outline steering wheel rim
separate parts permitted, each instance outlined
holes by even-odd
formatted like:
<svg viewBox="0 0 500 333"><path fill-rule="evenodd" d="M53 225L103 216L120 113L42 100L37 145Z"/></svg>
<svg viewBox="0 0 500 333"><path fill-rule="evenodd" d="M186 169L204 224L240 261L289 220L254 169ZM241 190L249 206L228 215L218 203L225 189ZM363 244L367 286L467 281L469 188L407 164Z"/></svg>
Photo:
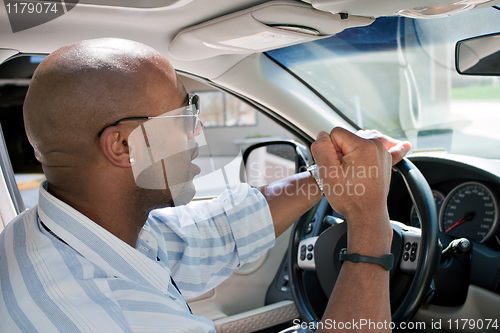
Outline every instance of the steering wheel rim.
<svg viewBox="0 0 500 333"><path fill-rule="evenodd" d="M432 278L440 258L438 219L433 196L431 189L425 178L415 165L405 157L393 167L402 177L409 193L420 214L421 228L421 245L419 251L417 266L412 282L398 308L392 315L392 321L396 323L405 322L411 319L415 314L427 295ZM302 319L308 322L317 322L321 319L314 310L307 295L305 284L302 278L302 271L297 262L297 254L300 241L305 238L306 230L314 216L319 204L301 217L293 227L288 253L290 282L292 295ZM394 264L399 266L399 261Z"/></svg>

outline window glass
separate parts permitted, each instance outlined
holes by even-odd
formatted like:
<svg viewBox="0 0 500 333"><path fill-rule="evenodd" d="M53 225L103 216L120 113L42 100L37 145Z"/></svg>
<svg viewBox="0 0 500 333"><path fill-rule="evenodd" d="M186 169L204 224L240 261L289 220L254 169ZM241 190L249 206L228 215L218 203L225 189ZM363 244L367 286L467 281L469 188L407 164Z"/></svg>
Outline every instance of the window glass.
<svg viewBox="0 0 500 333"><path fill-rule="evenodd" d="M193 162L202 168L202 173L194 179L196 190L195 199L202 199L219 195L226 187L225 182L234 183L234 181L240 182L240 169L242 154L250 145L264 141L275 140L293 140L301 142L296 136L245 101L228 93L218 90L194 80L183 78L184 83L188 91L200 97L200 119L203 124L203 134L206 139L207 147L200 147L199 155ZM219 172L225 172L224 181L216 181ZM233 175L233 180L229 179Z"/></svg>
<svg viewBox="0 0 500 333"><path fill-rule="evenodd" d="M224 100L222 92L212 91L208 91L202 92L200 91L195 93L200 96L200 110L204 110L200 115L200 119L203 123L204 127L210 127L223 126L225 123L224 108Z"/></svg>
<svg viewBox="0 0 500 333"><path fill-rule="evenodd" d="M199 116L205 127L210 127L225 126L229 127L234 126L253 126L257 124L257 119L256 112L253 107L233 96L219 91L198 91L194 93L200 96L200 107L204 112Z"/></svg>
<svg viewBox="0 0 500 333"><path fill-rule="evenodd" d="M429 20L418 20L400 17L379 17L370 26L348 29L332 37L267 52L271 57L305 81L333 105L332 112L338 112L347 120L361 128L377 129L393 137L410 140L415 151L442 150L452 153L492 158L500 158L500 133L497 128L500 120L500 82L498 77L483 77L459 75L455 69L455 44L459 40L500 31L500 10L493 8L483 8L455 16Z"/></svg>

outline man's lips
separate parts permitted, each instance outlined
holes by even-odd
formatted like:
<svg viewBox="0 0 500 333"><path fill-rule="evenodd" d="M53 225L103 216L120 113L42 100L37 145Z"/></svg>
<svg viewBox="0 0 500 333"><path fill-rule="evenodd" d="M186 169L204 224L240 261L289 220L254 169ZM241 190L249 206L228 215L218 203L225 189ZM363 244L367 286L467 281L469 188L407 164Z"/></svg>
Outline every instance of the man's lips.
<svg viewBox="0 0 500 333"><path fill-rule="evenodd" d="M197 175L201 173L201 168L197 165L193 163L191 163L191 167L193 171L194 174ZM191 161L193 161L199 154L199 149L197 145L194 149L193 147L193 152L191 157Z"/></svg>

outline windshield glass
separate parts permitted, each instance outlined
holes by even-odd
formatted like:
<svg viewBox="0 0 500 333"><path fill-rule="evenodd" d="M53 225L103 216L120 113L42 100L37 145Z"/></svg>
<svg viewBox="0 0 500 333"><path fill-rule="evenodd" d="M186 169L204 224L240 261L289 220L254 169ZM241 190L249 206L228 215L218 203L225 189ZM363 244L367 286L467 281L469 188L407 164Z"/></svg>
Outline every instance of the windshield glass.
<svg viewBox="0 0 500 333"><path fill-rule="evenodd" d="M270 56L303 80L331 103L333 110L340 113L356 127L368 129L377 129L389 135L411 141L415 151L430 150L444 150L451 153L464 154L492 158L500 158L500 129L500 77L488 76L465 76L457 73L455 67L455 44L459 40L500 31L500 11L495 8L485 8L446 18L418 20L400 17L381 17L369 26L349 29L333 37L268 52Z"/></svg>

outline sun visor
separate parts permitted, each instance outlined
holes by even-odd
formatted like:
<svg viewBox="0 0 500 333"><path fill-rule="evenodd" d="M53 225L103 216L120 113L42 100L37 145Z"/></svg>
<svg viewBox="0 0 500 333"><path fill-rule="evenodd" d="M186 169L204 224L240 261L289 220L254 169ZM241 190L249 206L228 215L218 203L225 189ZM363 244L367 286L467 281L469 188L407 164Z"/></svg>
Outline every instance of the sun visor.
<svg viewBox="0 0 500 333"><path fill-rule="evenodd" d="M309 4L298 2L294 3L279 1L272 1L242 11L208 21L181 31L172 42L169 49L170 56L176 59L186 61L200 60L226 54L250 54L256 52L261 52L331 36L342 31L347 28L368 25L373 22L373 18L342 15L322 11L315 9Z"/></svg>
<svg viewBox="0 0 500 333"><path fill-rule="evenodd" d="M382 4L380 1L352 0L305 0L306 2L311 3L313 7L319 10L337 13L346 13L357 16L371 16L376 17L401 15L416 18L420 18L443 17L459 13L462 10L455 10L461 6L468 7L468 9L488 7L499 3L499 0L384 0Z"/></svg>

